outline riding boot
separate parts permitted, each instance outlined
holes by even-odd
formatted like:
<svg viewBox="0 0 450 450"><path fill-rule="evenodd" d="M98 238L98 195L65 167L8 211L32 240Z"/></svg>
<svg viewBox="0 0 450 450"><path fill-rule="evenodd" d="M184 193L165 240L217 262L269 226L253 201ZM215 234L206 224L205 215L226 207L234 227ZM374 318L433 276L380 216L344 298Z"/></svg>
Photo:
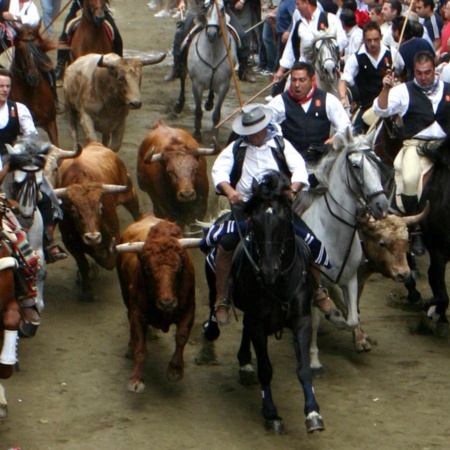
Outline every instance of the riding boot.
<svg viewBox="0 0 450 450"><path fill-rule="evenodd" d="M60 104L58 100L58 97L56 83L56 76L55 71L52 69L46 72L45 72L48 78L48 79L52 94L55 108L57 114L59 114L63 112L61 109Z"/></svg>
<svg viewBox="0 0 450 450"><path fill-rule="evenodd" d="M59 49L57 52L57 60L55 70L55 74L56 80L62 80L65 70L65 68L69 58L69 50L67 49Z"/></svg>
<svg viewBox="0 0 450 450"><path fill-rule="evenodd" d="M175 80L176 78L180 78L181 71L181 67L182 61L181 54L177 53L174 52L173 57L174 58L173 65L170 72L165 76L164 81L169 82Z"/></svg>
<svg viewBox="0 0 450 450"><path fill-rule="evenodd" d="M253 76L248 67L248 58L239 58L239 64L238 75L240 80L242 81L246 81L251 83L255 83L257 79Z"/></svg>
<svg viewBox="0 0 450 450"><path fill-rule="evenodd" d="M181 51L181 46L183 41L187 35L189 31L189 24L181 23L176 32L174 37L172 54L173 52L173 66L170 73L168 73L164 79L164 81L168 82L172 81L176 78L180 78L181 72L181 67L183 60L182 53L185 54L187 53Z"/></svg>
<svg viewBox="0 0 450 450"><path fill-rule="evenodd" d="M224 325L230 322L229 310L231 305L228 293L229 281L232 265L232 260L234 251L225 251L222 246L219 245L217 250L216 261L216 300L214 306L216 320L219 325Z"/></svg>
<svg viewBox="0 0 450 450"><path fill-rule="evenodd" d="M413 224L409 229L410 240L411 250L416 256L420 256L424 255L425 251L425 247L424 243L421 229L420 224ZM406 215L409 216L417 214L418 210L418 197L401 194L401 197L405 212Z"/></svg>
<svg viewBox="0 0 450 450"><path fill-rule="evenodd" d="M327 289L321 286L320 285L314 294L313 304L318 307L320 311L324 314L326 319L328 320L339 329L344 329L347 327L347 323L344 317L341 312L336 306L332 299L329 297Z"/></svg>

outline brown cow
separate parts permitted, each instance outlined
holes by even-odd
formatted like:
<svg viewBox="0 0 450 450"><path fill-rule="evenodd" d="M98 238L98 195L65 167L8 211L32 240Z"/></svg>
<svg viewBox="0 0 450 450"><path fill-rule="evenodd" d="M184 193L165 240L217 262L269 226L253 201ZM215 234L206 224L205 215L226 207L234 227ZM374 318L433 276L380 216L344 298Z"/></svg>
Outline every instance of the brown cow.
<svg viewBox="0 0 450 450"><path fill-rule="evenodd" d="M113 269L115 265L115 257L114 246L120 237L119 221L116 210L117 205L124 205L136 221L141 217L137 195L131 183L125 165L115 153L98 143L89 143L77 158L63 161L60 168L60 175L61 179L60 188L55 190L56 195L63 199L62 206L64 217L60 224L60 229L63 241L68 250L76 260L81 277L82 298L89 301L93 301L92 287L89 275L89 264L85 254L90 256L102 267L109 270Z"/></svg>
<svg viewBox="0 0 450 450"><path fill-rule="evenodd" d="M219 149L199 149L199 145L189 132L181 129L168 127L162 120L158 120L139 146L137 165L137 176L139 187L150 196L153 204L153 212L158 217L177 222L182 227L192 224L197 220L203 220L206 212L209 189L209 185L206 168L206 161L204 155L212 155L217 153Z"/></svg>
<svg viewBox="0 0 450 450"><path fill-rule="evenodd" d="M195 304L195 277L193 264L189 253L184 249L186 242L180 244L181 230L176 224L159 219L149 214L139 221L132 224L124 231L121 242L117 247L117 270L124 302L127 308L130 327L129 356L134 357L135 365L128 386L128 390L139 393L145 389L143 378L144 363L147 355L146 338L147 325L168 332L171 324L176 324L176 348L167 368L167 376L170 381L178 381L183 378L184 370L183 352L194 322ZM195 242L198 247L198 240L182 240Z"/></svg>
<svg viewBox="0 0 450 450"><path fill-rule="evenodd" d="M80 57L69 66L66 71L63 85L71 135L76 146L78 139L78 124L81 124L89 141L97 141L96 131L102 133L102 144L108 146L111 137L110 148L116 152L120 149L124 137L126 118L130 109L139 109L142 104L140 94L142 71L144 65L155 64L163 60L166 54L151 59L143 60L136 58L126 60L113 53L105 55L91 54Z"/></svg>

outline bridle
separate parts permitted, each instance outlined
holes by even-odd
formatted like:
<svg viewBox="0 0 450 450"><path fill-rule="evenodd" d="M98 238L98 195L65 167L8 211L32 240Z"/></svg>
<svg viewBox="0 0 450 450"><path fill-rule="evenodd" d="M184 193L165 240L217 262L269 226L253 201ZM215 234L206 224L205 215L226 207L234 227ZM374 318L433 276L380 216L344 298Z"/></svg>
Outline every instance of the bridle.
<svg viewBox="0 0 450 450"><path fill-rule="evenodd" d="M329 79L327 70L325 66L326 62L331 61L334 63L335 69L335 74L337 78L339 63L339 52L338 48L333 41L335 41L335 38L331 36L320 38L320 45L315 50L316 58L319 66L320 72L319 76L322 80L327 79L330 83L334 81ZM330 51L326 53L326 57L324 58L321 50L324 45Z"/></svg>

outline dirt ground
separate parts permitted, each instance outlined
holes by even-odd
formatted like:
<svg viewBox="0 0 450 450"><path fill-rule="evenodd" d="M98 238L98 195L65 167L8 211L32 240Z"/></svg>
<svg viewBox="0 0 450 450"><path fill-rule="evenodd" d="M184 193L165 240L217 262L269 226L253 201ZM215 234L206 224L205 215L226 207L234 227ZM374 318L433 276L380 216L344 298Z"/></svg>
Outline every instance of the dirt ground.
<svg viewBox="0 0 450 450"><path fill-rule="evenodd" d="M94 303L79 302L75 262L71 259L49 266L46 287L46 306L38 333L34 338L19 340L20 372L4 382L9 402L9 418L0 422L0 450L19 447L23 450L61 449L65 450L152 449L304 449L400 449L423 450L448 448L450 426L443 409L448 397L448 375L450 371L450 349L448 341L416 333L418 311L404 304L402 287L389 280L374 277L368 284L362 300L361 315L364 328L379 343L369 354L355 354L349 333L340 332L325 323L319 341L326 376L315 380L316 394L326 426L325 432L307 435L304 424L302 391L295 374L295 359L290 333L286 331L281 342L271 338L270 351L274 368L273 395L286 427L285 434L277 436L265 431L260 413L261 400L258 386L244 387L238 383L236 354L240 337L241 322L226 326L216 346L218 365L196 366L195 358L202 344L201 323L207 316L207 295L203 273L203 255L193 251L197 272L197 313L195 326L185 352L185 379L173 385L165 379L165 370L174 348L174 329L167 334L155 331L149 339L149 355L146 365L146 391L142 394L131 394L126 388L133 364L124 357L128 339L127 318L115 273L99 269L96 283L98 300ZM143 109L130 112L123 146L119 154L134 177L137 147L155 120L162 118L170 124L193 130L192 97L189 93L185 112L178 117L169 114L178 94L178 84L162 82L170 61L169 57L162 65L145 68L142 86ZM122 32L126 50L144 51L170 51L175 19L155 19L144 0L114 0L113 6L117 23ZM259 76L257 85L241 84L243 98L247 99L271 80ZM72 148L65 117L60 117L59 124L61 147ZM419 285L424 298L431 296L425 278L427 257L418 261L422 275ZM236 90L232 88L223 111L223 117L237 106ZM204 144L209 140L210 116L207 112L204 119ZM123 229L132 219L122 208L119 212ZM140 192L143 210L151 210L150 200ZM57 21L56 30L60 30L62 19Z"/></svg>

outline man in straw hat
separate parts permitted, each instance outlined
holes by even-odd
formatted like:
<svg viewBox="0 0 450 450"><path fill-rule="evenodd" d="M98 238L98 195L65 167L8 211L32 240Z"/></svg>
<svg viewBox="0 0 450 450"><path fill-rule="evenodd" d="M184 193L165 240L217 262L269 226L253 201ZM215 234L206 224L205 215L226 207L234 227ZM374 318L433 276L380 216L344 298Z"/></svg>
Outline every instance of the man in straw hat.
<svg viewBox="0 0 450 450"><path fill-rule="evenodd" d="M215 256L216 288L217 292L215 306L216 321L221 325L229 322L230 299L228 297L228 284L231 271L231 264L234 251L239 242L239 235L237 229L238 223L243 217L239 206L250 198L252 182L268 170L277 170L285 174L291 181L291 192L292 198L302 189L309 186L308 176L303 158L281 134L279 127L272 122L272 110L264 105L252 104L244 107L242 112L233 122L233 131L241 137L228 145L217 158L212 169L212 178L218 194L227 195L234 212L234 220L213 227L206 233L206 244L212 246L217 244ZM314 299L316 304L329 320L339 327L345 326L345 320L328 295L327 290L320 286L320 265L331 266L324 247L314 234L300 218L294 214L294 219L297 226L296 231L302 239L308 237L307 244L311 251L313 262L311 268L318 287ZM208 262L213 268L213 255L209 255Z"/></svg>

